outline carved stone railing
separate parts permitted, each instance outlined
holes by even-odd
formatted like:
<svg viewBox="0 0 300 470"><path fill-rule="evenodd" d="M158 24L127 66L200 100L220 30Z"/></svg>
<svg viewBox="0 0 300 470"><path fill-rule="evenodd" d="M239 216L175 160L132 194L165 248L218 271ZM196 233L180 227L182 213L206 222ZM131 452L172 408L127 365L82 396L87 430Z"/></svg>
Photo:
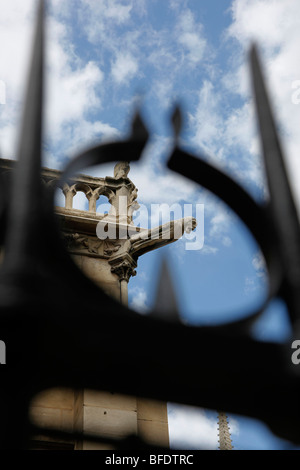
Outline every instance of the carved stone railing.
<svg viewBox="0 0 300 470"><path fill-rule="evenodd" d="M136 275L137 263L139 256L175 241L183 235L185 231L189 232L196 227L196 219L188 217L153 228L147 229L136 226L133 221L133 214L140 207L137 201L138 189L128 177L130 166L128 162L119 162L114 166L114 177L94 177L82 174L69 178L69 182L62 182L62 171L42 167L41 179L45 187L51 189L56 193L62 191L65 199L63 207L55 205L54 209L59 221L62 236L66 247L75 262L82 268L86 275L109 294L126 304L128 296L128 289L127 285L131 277ZM0 159L0 177L4 183L12 178L12 171L16 169L17 161ZM87 210L81 210L73 207L74 198L78 192L84 193L89 204ZM106 196L110 204L110 210L105 213L98 213L97 208L97 202L102 195ZM113 235L102 238L97 236L97 228L100 223L103 235L109 232ZM97 265L92 261L97 259Z"/></svg>

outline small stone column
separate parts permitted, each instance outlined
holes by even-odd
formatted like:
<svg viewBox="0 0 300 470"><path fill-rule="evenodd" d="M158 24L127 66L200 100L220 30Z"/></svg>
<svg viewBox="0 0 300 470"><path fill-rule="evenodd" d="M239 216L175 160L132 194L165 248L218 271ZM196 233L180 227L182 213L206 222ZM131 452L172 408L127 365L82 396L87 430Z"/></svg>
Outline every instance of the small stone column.
<svg viewBox="0 0 300 470"><path fill-rule="evenodd" d="M135 268L137 267L137 264L129 254L127 254L121 258L116 258L110 261L111 266L111 272L117 275L119 279L120 287L120 303L126 306L128 305L128 283L131 277L135 276L136 274Z"/></svg>
<svg viewBox="0 0 300 470"><path fill-rule="evenodd" d="M76 192L74 188L71 188L67 185L65 185L63 189L63 193L65 197L65 208L68 209L72 209L73 205L73 197L75 196Z"/></svg>

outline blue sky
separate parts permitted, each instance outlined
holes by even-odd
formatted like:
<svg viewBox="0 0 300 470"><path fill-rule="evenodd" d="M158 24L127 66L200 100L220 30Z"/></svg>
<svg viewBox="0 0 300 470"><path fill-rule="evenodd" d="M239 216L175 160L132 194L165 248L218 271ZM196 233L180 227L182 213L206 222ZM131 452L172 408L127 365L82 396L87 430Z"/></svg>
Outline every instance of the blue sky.
<svg viewBox="0 0 300 470"><path fill-rule="evenodd" d="M149 207L153 203L181 204L204 205L204 246L198 250L186 251L186 239L139 258L138 275L129 283L129 300L132 307L143 314L150 309L155 295L155 280L162 254L169 260L183 320L194 325L216 324L239 318L249 312L264 299L267 289L264 261L256 244L243 225L223 203L201 188L168 170L164 167L173 143L169 120L175 104L181 103L184 121L181 142L183 147L217 165L238 181L260 202L269 197L262 164L248 74L247 52L251 41L257 40L265 66L265 72L276 117L280 130L296 202L299 208L300 187L297 183L300 163L298 154L300 106L293 98L296 80L300 80L300 64L297 59L300 41L300 3L296 0L112 0L49 0L47 20L47 67L44 166L60 169L83 148L91 144L121 137L127 133L130 119L138 103L142 105L142 114L152 136L141 163L133 165L129 176L139 189L139 202ZM16 131L20 118L24 86L24 74L27 69L36 4L35 0L0 0L0 78L6 85L6 103L0 106L0 148L2 157L14 159ZM170 435L172 444L193 447L217 448L216 413L212 411L188 409L169 404ZM252 420L230 416L233 446L240 449L282 449L289 445L271 434L264 425ZM290 330L284 305L278 301L272 303L252 333L261 340L288 341ZM106 165L91 171L93 175L104 176L113 174L113 166Z"/></svg>

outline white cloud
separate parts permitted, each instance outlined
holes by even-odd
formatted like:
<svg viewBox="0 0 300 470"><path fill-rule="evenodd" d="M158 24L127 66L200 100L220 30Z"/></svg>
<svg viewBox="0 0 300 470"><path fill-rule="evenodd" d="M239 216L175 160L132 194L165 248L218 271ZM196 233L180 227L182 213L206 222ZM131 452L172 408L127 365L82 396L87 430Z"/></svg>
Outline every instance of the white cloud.
<svg viewBox="0 0 300 470"><path fill-rule="evenodd" d="M127 24L130 20L134 3L132 0L126 0L122 2L115 0L80 0L79 4L81 21L90 42L96 44L102 43L104 47L109 47L110 50L117 50L118 46L122 44L122 42L115 33L116 26Z"/></svg>
<svg viewBox="0 0 300 470"><path fill-rule="evenodd" d="M148 295L146 291L142 288L134 287L136 288L131 289L130 293L130 297L131 299L129 303L129 307L138 312L144 314L148 312L149 311L148 300Z"/></svg>
<svg viewBox="0 0 300 470"><path fill-rule="evenodd" d="M300 3L293 0L282 1L278 0L233 0L231 9L233 21L228 30L228 36L234 39L241 48L236 61L236 73L240 75L246 75L247 71L241 72L242 69L246 69L244 51L248 49L252 41L257 41L263 62L264 72L277 122L281 125L283 146L286 152L288 170L299 207L300 203L300 188L298 177L300 170L299 148L300 144L299 122L300 118L300 107L292 103L291 97L292 93L292 81L300 78L300 64L297 59L300 40L299 18L300 12ZM251 147L251 135L244 130L240 138L244 140L247 136ZM241 90L246 98L249 91L249 84L247 89ZM248 119L244 113L244 122ZM253 177L258 173L254 170Z"/></svg>
<svg viewBox="0 0 300 470"><path fill-rule="evenodd" d="M154 80L153 84L152 85L151 91L157 98L157 99L161 104L162 108L168 109L169 107L174 105L173 85L171 81L168 79L159 79L161 78Z"/></svg>
<svg viewBox="0 0 300 470"><path fill-rule="evenodd" d="M222 240L222 244L226 247L230 247L232 244L232 239L231 241L230 237L226 236L224 236Z"/></svg>
<svg viewBox="0 0 300 470"><path fill-rule="evenodd" d="M229 247L232 245L232 241L228 234L228 233L235 225L235 216L228 211L223 205L219 205L215 203L207 207L207 212L210 217L209 224L209 230L207 234L208 241L215 244L220 241L224 247Z"/></svg>
<svg viewBox="0 0 300 470"><path fill-rule="evenodd" d="M235 447L235 441L238 437L240 434L240 428L238 420L230 415L228 415L228 422L231 439L233 448Z"/></svg>
<svg viewBox="0 0 300 470"><path fill-rule="evenodd" d="M217 418L208 417L205 410L180 405L168 404L168 416L170 439L170 447L175 449L208 450L216 450L218 447L217 424Z"/></svg>
<svg viewBox="0 0 300 470"><path fill-rule="evenodd" d="M83 62L75 53L70 31L66 23L56 17L62 13L66 14L66 9L54 9L56 16L50 15L47 19L46 40L47 62L46 75L45 126L48 143L55 149L54 153L46 150L44 164L48 166L59 167L62 160L69 156L79 146L104 137L118 135L118 131L112 126L99 120L90 120L88 116L90 112L101 108L101 87L104 75L99 66L93 61ZM6 158L15 158L17 131L19 127L20 120L30 54L32 45L32 36L37 2L13 0L9 2L1 1L0 36L0 43L6 46L0 48L0 79L6 83L6 104L0 106L0 119L1 157ZM57 6L55 0L51 6Z"/></svg>
<svg viewBox="0 0 300 470"><path fill-rule="evenodd" d="M32 28L36 2L32 0L12 0L9 2L5 0L0 0L0 7L1 11L0 20L0 79L5 83L6 89L6 104L0 106L0 114L1 156L4 158L15 158L17 145L16 142L18 135L16 131L16 123L19 124L20 118L20 105L24 91L24 78L28 72L29 55L33 34Z"/></svg>
<svg viewBox="0 0 300 470"><path fill-rule="evenodd" d="M225 212L220 212L218 213L212 217L210 221L211 227L209 232L210 236L219 236L223 233L224 227L224 226L228 224L228 218Z"/></svg>
<svg viewBox="0 0 300 470"><path fill-rule="evenodd" d="M112 64L112 68L111 71L113 79L119 84L131 79L135 76L138 71L138 63L130 53L121 53L121 52L117 54L116 58Z"/></svg>
<svg viewBox="0 0 300 470"><path fill-rule="evenodd" d="M249 181L255 182L258 187L262 189L265 183L261 160L259 153L259 142L256 134L255 119L254 111L252 102L245 101L240 107L232 108L228 111L224 111L225 106L224 97L228 91L225 93L222 83L217 86L211 81L205 79L198 94L198 104L195 112L189 114L189 122L190 128L193 134L191 141L193 145L196 149L200 148L201 154L205 153L206 158L214 165L221 168L244 186L249 184Z"/></svg>
<svg viewBox="0 0 300 470"><path fill-rule="evenodd" d="M99 2L92 0L80 0L80 23L90 43L102 47L96 51L102 64L107 60L107 56L114 58L110 61L112 78L119 85L127 83L134 78L141 79L143 89L148 76L152 76L146 85L147 93L155 95L167 105L174 96L174 82L183 74L187 67L193 67L199 63L205 55L207 43L204 36L202 24L197 21L191 11L185 7L173 15L170 24L158 25L152 21L144 1L135 2L127 0L123 2L103 0ZM119 10L120 22L119 16L115 14Z"/></svg>
<svg viewBox="0 0 300 470"><path fill-rule="evenodd" d="M196 22L191 10L187 9L181 11L179 15L179 19L176 32L179 44L181 44L188 53L187 57L189 62L194 65L200 62L203 57L206 46L206 41L203 35L202 29L203 29L202 24Z"/></svg>
<svg viewBox="0 0 300 470"><path fill-rule="evenodd" d="M94 145L95 141L103 143L115 139L119 137L119 131L108 124L98 121L93 122L82 118L82 120L78 119L77 121L67 121L57 130L57 134L51 134L52 139L52 143L55 147L55 152L45 152L44 165L52 168L63 169L66 162L66 158L73 158L81 152L87 149L90 145ZM93 169L89 168L84 171L91 175L97 176L97 170L93 171Z"/></svg>
<svg viewBox="0 0 300 470"><path fill-rule="evenodd" d="M6 124L0 124L0 158L16 159L16 139L18 135L16 129L15 121L16 117ZM3 114L7 117L8 113L6 110ZM5 116L4 118L3 120L5 120Z"/></svg>
<svg viewBox="0 0 300 470"><path fill-rule="evenodd" d="M267 195L264 171L262 166L260 142L256 129L257 122L252 100L252 92L247 53L253 39L257 42L262 55L264 72L276 118L281 128L281 136L287 159L287 167L296 197L300 207L300 188L298 177L300 170L299 148L300 144L299 122L300 118L300 105L292 104L292 83L300 78L300 63L296 59L298 54L297 49L300 42L300 31L299 27L300 3L293 0L285 2L278 0L234 0L231 5L232 23L224 36L232 48L228 63L229 68L224 68L222 78L217 82L208 79L204 81L198 93L198 104L196 110L190 117L190 127L194 135L192 142L197 147L205 151L207 155L229 172L247 188L253 183ZM236 102L234 107L228 105L230 101L230 94Z"/></svg>
<svg viewBox="0 0 300 470"><path fill-rule="evenodd" d="M234 0L231 6L233 21L229 29L230 34L235 37L240 41L247 45L253 37L265 46L271 49L282 46L288 39L292 31L294 34L297 24L293 15L299 12L299 5L293 0L286 0L283 2L280 0ZM280 25L280 29L276 27Z"/></svg>
<svg viewBox="0 0 300 470"><path fill-rule="evenodd" d="M194 144L200 146L210 154L217 156L221 161L223 157L221 144L224 133L224 124L220 110L222 104L220 91L211 81L205 80L198 94L198 104L197 109L194 115L190 114L190 125L194 130L194 134L192 141Z"/></svg>
<svg viewBox="0 0 300 470"><path fill-rule="evenodd" d="M125 1L121 2L117 0L82 0L82 3L90 7L94 14L101 16L105 21L112 21L117 24L121 24L127 22L130 17L130 13L132 9L132 1Z"/></svg>
<svg viewBox="0 0 300 470"><path fill-rule="evenodd" d="M102 122L88 119L89 113L97 109L101 109L100 93L104 75L102 71L94 61L83 63L75 53L69 31L66 25L55 18L51 16L48 20L48 54L47 69L48 75L46 101L45 105L46 113L46 121L45 126L49 143L56 149L60 149L58 154L47 155L46 165L58 167L64 159L85 146L107 134L116 136L118 132L110 125Z"/></svg>
<svg viewBox="0 0 300 470"><path fill-rule="evenodd" d="M258 278L259 277L263 277L266 273L266 263L264 258L261 252L257 252L252 261L252 264L257 273Z"/></svg>
<svg viewBox="0 0 300 470"><path fill-rule="evenodd" d="M63 2L60 0L50 0L49 2L52 9L56 14L61 16L64 17L69 17L71 12L70 6L68 2Z"/></svg>
<svg viewBox="0 0 300 470"><path fill-rule="evenodd" d="M0 21L0 78L5 81L12 97L15 97L15 92L18 91L18 95L24 84L24 71L28 70L29 52L29 46L31 42L33 34L32 28L36 3L34 0L10 0L12 1L1 0L0 3L1 12Z"/></svg>
<svg viewBox="0 0 300 470"><path fill-rule="evenodd" d="M111 0L108 2L102 2L98 0L97 3L98 5L102 3L104 8L101 9L101 12L105 14L104 15L105 18L114 20L117 24L121 24L127 21L130 17L130 13L132 8L132 4L124 5L123 5L119 2L113 1L115 0Z"/></svg>
<svg viewBox="0 0 300 470"><path fill-rule="evenodd" d="M262 287L266 287L268 281L267 274L266 263L264 258L261 252L259 250L254 256L252 260L252 265L255 271L255 275L251 277L246 277L244 291L246 295L251 294L259 289L262 289Z"/></svg>
<svg viewBox="0 0 300 470"><path fill-rule="evenodd" d="M205 241L205 243L203 247L200 251L201 254L209 255L211 254L215 254L220 250L217 247L208 245Z"/></svg>

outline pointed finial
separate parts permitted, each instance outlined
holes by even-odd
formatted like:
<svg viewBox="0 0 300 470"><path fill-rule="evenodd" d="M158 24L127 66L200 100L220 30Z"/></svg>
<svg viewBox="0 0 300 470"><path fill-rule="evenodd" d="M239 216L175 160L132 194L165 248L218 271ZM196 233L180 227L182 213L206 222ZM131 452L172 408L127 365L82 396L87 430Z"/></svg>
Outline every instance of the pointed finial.
<svg viewBox="0 0 300 470"><path fill-rule="evenodd" d="M13 187L8 217L9 217L7 238L5 243L6 257L6 263L12 265L14 260L17 266L20 257L35 252L35 240L38 236L38 231L42 209L41 194L42 189L40 177L41 169L42 127L44 53L44 1L40 0L38 10L31 62L28 79L17 155L18 163L13 178Z"/></svg>
<svg viewBox="0 0 300 470"><path fill-rule="evenodd" d="M272 108L268 94L256 45L254 44L251 49L250 54L253 87L260 131L261 142L263 150L263 154L270 196L269 206L271 210L273 221L273 225L277 234L285 278L285 299L287 303L290 316L293 323L299 319L300 305L299 283L300 281L300 231L298 215L292 190L287 173L285 161L279 136L277 131Z"/></svg>
<svg viewBox="0 0 300 470"><path fill-rule="evenodd" d="M176 139L178 137L181 131L182 127L182 114L179 106L176 106L174 111L172 115L172 123Z"/></svg>
<svg viewBox="0 0 300 470"><path fill-rule="evenodd" d="M144 123L139 110L137 110L132 120L131 127L131 138L134 139L139 140L143 140L147 141L148 140L149 134L147 129Z"/></svg>
<svg viewBox="0 0 300 470"><path fill-rule="evenodd" d="M119 162L115 165L114 170L114 178L118 179L121 178L127 178L128 174L130 170L130 163L127 161L123 161L125 162Z"/></svg>
<svg viewBox="0 0 300 470"><path fill-rule="evenodd" d="M167 320L173 322L180 322L180 319L177 305L177 301L175 291L173 284L172 279L167 261L164 258L161 265L155 304L152 314L155 317L163 320Z"/></svg>

